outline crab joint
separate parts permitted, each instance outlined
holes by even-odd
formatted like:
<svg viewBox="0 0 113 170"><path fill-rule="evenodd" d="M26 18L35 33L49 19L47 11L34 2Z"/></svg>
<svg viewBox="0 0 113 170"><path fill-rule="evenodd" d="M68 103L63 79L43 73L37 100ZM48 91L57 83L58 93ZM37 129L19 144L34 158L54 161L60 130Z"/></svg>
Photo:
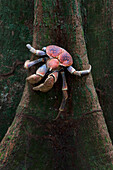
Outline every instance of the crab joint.
<svg viewBox="0 0 113 170"><path fill-rule="evenodd" d="M71 66L70 66L66 69L72 74L76 71L75 68L74 68Z"/></svg>
<svg viewBox="0 0 113 170"><path fill-rule="evenodd" d="M43 66L42 64L41 68L40 66L36 72L36 74L42 76L43 78L48 70L47 66L46 65L45 63Z"/></svg>
<svg viewBox="0 0 113 170"><path fill-rule="evenodd" d="M58 72L56 71L52 73L47 77L53 76L55 81L56 82L58 78Z"/></svg>
<svg viewBox="0 0 113 170"><path fill-rule="evenodd" d="M27 60L24 65L24 68L28 69L29 68L38 63L43 62L47 59L41 58L33 61Z"/></svg>

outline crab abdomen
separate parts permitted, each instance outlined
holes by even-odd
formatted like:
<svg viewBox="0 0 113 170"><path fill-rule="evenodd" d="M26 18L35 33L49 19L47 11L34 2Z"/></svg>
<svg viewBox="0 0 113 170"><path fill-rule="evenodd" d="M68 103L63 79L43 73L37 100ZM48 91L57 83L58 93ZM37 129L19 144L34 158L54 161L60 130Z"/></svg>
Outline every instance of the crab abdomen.
<svg viewBox="0 0 113 170"><path fill-rule="evenodd" d="M61 65L67 67L67 66L71 66L73 64L73 60L71 56L67 51L62 48L55 45L51 45L46 47L46 51L47 55L51 58L57 58L59 60L60 64Z"/></svg>

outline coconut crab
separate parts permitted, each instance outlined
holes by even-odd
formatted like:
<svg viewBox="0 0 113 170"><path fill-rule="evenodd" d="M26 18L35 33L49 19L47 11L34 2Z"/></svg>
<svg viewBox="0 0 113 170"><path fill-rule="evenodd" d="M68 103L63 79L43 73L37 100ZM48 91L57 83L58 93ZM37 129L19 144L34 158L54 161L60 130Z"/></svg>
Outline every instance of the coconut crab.
<svg viewBox="0 0 113 170"><path fill-rule="evenodd" d="M36 74L34 74L26 78L27 81L31 84L35 84L39 82L45 76L48 71L49 73L45 81L41 84L35 87L33 87L33 90L38 91L46 92L50 90L53 86L56 81L57 81L59 72L61 73L62 79L63 80L62 87L63 97L59 110L59 112L56 118L57 119L62 111L64 111L67 98L68 98L68 94L67 92L68 88L65 75L64 68L65 68L72 74L79 76L89 74L91 71L91 65L90 65L88 70L78 71L77 72L73 66L72 68L73 60L70 54L64 49L55 45L50 45L46 47L43 47L42 50L37 50L33 48L30 44L27 44L26 46L30 51L31 52L39 57L41 56L43 57L33 61L28 60L25 62L24 67L25 68L27 69L36 64L40 62L44 62L44 63L41 67L40 66L36 72Z"/></svg>

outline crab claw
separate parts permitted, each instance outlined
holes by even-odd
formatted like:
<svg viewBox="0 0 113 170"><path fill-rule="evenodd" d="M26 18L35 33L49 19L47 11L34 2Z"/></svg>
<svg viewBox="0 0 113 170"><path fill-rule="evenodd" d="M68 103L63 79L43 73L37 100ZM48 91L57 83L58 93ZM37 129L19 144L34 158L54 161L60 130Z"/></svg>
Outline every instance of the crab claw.
<svg viewBox="0 0 113 170"><path fill-rule="evenodd" d="M55 77L51 76L47 78L44 83L40 84L39 86L33 87L33 90L38 91L38 90L44 92L46 92L50 90L53 86L55 81L54 82L54 78Z"/></svg>
<svg viewBox="0 0 113 170"><path fill-rule="evenodd" d="M39 82L39 81L43 78L39 75L34 74L30 76L25 79L31 84L34 84Z"/></svg>

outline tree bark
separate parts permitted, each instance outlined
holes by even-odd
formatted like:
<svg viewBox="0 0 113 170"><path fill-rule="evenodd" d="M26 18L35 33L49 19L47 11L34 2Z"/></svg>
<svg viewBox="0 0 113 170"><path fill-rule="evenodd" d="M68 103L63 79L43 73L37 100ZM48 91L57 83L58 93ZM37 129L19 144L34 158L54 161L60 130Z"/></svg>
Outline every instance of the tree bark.
<svg viewBox="0 0 113 170"><path fill-rule="evenodd" d="M23 64L28 57L28 51L25 47L27 42L31 43L32 41L33 29L33 14L32 16L34 6L32 2L28 0L23 0L19 1L15 0L8 0L10 1L5 0L1 0L0 3L0 56L0 141L1 141L7 131L8 128L11 124L14 118L16 111L18 105L21 99L25 84L26 71L23 67Z"/></svg>
<svg viewBox="0 0 113 170"><path fill-rule="evenodd" d="M85 29L87 46L90 63L94 65L93 66L92 75L93 73L95 87L97 91L99 98L100 103L103 110L104 115L108 128L112 140L113 142L113 125L112 127L113 121L113 112L112 114L113 107L112 102L113 104L113 84L112 86L113 79L112 72L113 64L112 60L113 52L113 37L112 39L113 31L113 25L112 21L113 15L112 11L113 7L113 3L111 0L107 1L97 1L91 2L93 1L85 0L87 1L82 1L82 7L84 15L83 14L84 21L84 25Z"/></svg>
<svg viewBox="0 0 113 170"><path fill-rule="evenodd" d="M17 110L15 118L7 133L1 143L0 148L0 157L1 169L31 169L83 169L108 169L112 168L113 158L113 150L111 142L103 116L94 86L91 74L83 77L78 78L66 72L67 80L69 88L68 92L69 96L65 111L58 120L54 121L53 120L58 113L58 109L61 101L61 78L59 75L59 79L52 90L46 93L32 91L32 86L26 83L22 98ZM74 1L53 1L35 0L34 25L33 42L33 46L40 49L44 46L51 44L56 44L66 49L73 56L74 62L74 67L77 69L85 69L89 66L88 63L87 52L85 44L80 11L80 2L76 0ZM30 74L34 73L35 67L30 70ZM31 59L35 59L33 55Z"/></svg>

